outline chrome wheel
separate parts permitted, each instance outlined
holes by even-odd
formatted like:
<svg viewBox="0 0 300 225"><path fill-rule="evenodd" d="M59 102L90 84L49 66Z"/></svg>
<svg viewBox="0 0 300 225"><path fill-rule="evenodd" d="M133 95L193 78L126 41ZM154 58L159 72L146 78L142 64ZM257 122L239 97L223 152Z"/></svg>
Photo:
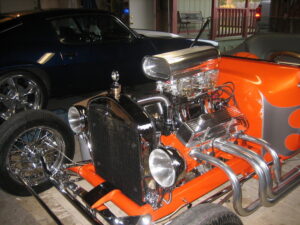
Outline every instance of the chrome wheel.
<svg viewBox="0 0 300 225"><path fill-rule="evenodd" d="M6 77L0 81L0 118L6 120L14 114L18 112L23 111L30 109L41 109L43 102L42 95L42 91L40 87L36 81L22 74L17 74Z"/></svg>
<svg viewBox="0 0 300 225"><path fill-rule="evenodd" d="M51 187L51 183L48 176L45 172L45 168L53 174L58 173L64 163L68 163L73 159L75 146L74 145L74 135L67 124L61 119L53 113L45 110L29 110L15 114L8 120L3 122L0 127L0 188L9 193L19 196L27 196L31 194L19 179L20 176L28 182L37 193L44 191Z"/></svg>
<svg viewBox="0 0 300 225"><path fill-rule="evenodd" d="M43 166L41 158L43 158L45 162L47 169L52 172L58 169L62 164L66 152L66 146L63 138L61 134L55 130L51 128L42 126L37 126L24 131L19 135L15 139L10 148L8 152L6 160L6 164L7 170L12 178L17 182L20 182L16 174L29 181L31 186L35 186L47 181L47 177Z"/></svg>

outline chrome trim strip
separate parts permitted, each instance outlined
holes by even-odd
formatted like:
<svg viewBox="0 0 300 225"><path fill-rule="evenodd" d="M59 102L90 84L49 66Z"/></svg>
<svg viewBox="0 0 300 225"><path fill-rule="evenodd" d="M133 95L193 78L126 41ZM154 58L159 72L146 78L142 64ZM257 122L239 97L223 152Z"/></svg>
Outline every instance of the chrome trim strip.
<svg viewBox="0 0 300 225"><path fill-rule="evenodd" d="M23 22L21 22L15 25L5 29L1 31L0 30L0 34L4 33L8 31L16 28L23 25Z"/></svg>

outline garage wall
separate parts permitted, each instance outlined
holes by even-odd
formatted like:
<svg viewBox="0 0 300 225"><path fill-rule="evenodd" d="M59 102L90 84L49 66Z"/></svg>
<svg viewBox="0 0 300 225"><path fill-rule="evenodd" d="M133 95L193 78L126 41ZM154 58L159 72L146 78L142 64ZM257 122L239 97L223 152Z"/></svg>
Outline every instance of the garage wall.
<svg viewBox="0 0 300 225"><path fill-rule="evenodd" d="M212 0L178 0L178 11L181 12L197 12L201 11L204 18L205 17L210 17L211 15Z"/></svg>
<svg viewBox="0 0 300 225"><path fill-rule="evenodd" d="M154 28L155 19L154 10L154 2L151 0L129 0L130 22L130 27L134 28L145 29L153 30Z"/></svg>
<svg viewBox="0 0 300 225"><path fill-rule="evenodd" d="M80 6L80 0L40 0L41 4L41 8L43 9L56 8L79 8Z"/></svg>
<svg viewBox="0 0 300 225"><path fill-rule="evenodd" d="M43 9L54 8L77 8L81 7L81 0L0 0L0 13L13 12L17 11L30 10L38 9L39 7Z"/></svg>
<svg viewBox="0 0 300 225"><path fill-rule="evenodd" d="M29 10L36 9L38 6L38 0L21 0L23 1L17 0L0 0L0 12L2 13L18 11L25 10Z"/></svg>

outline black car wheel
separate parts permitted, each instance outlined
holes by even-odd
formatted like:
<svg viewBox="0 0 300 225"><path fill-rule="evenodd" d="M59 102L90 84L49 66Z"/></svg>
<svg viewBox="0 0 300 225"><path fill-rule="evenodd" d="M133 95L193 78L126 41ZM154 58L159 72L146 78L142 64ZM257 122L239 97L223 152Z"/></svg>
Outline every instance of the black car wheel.
<svg viewBox="0 0 300 225"><path fill-rule="evenodd" d="M186 211L172 221L171 225L184 225L182 224L189 225L243 225L239 217L228 209L220 205L212 204L207 203L209 204L201 204L194 207Z"/></svg>
<svg viewBox="0 0 300 225"><path fill-rule="evenodd" d="M49 172L55 171L61 167L63 163L73 158L74 152L74 136L68 125L54 114L50 112L42 110L31 110L16 114L6 121L0 127L0 185L5 191L15 195L23 196L30 195L19 179L19 176L28 182L37 193L47 189L51 186L47 176L41 159L43 159Z"/></svg>
<svg viewBox="0 0 300 225"><path fill-rule="evenodd" d="M37 77L32 74L28 72L22 71L17 71L11 72L0 76L0 120L6 120L16 113L21 111L25 111L31 109L39 109L43 108L46 104L47 98L47 92L44 84Z"/></svg>

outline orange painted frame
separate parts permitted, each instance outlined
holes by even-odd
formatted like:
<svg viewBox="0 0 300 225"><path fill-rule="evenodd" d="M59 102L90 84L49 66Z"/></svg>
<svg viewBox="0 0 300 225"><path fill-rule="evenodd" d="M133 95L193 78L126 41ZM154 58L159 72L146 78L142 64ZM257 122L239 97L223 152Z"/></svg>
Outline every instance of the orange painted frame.
<svg viewBox="0 0 300 225"><path fill-rule="evenodd" d="M138 215L151 214L153 221L160 219L172 213L182 206L192 202L210 192L221 185L228 181L226 174L218 168L215 168L203 175L198 177L187 183L175 189L172 193L172 201L169 205L163 202L163 206L158 209L154 209L148 204L140 206L134 202L126 196L119 190L114 190L109 193L95 203L92 208L99 210L105 209L104 203L111 201L118 207L130 216ZM105 180L96 174L93 164L89 164L79 167L70 168L72 171L77 173L94 186L96 186L104 182ZM230 160L226 163L238 174L245 174L250 170L250 166L244 161L240 159L234 159ZM212 176L215 179L211 179Z"/></svg>

